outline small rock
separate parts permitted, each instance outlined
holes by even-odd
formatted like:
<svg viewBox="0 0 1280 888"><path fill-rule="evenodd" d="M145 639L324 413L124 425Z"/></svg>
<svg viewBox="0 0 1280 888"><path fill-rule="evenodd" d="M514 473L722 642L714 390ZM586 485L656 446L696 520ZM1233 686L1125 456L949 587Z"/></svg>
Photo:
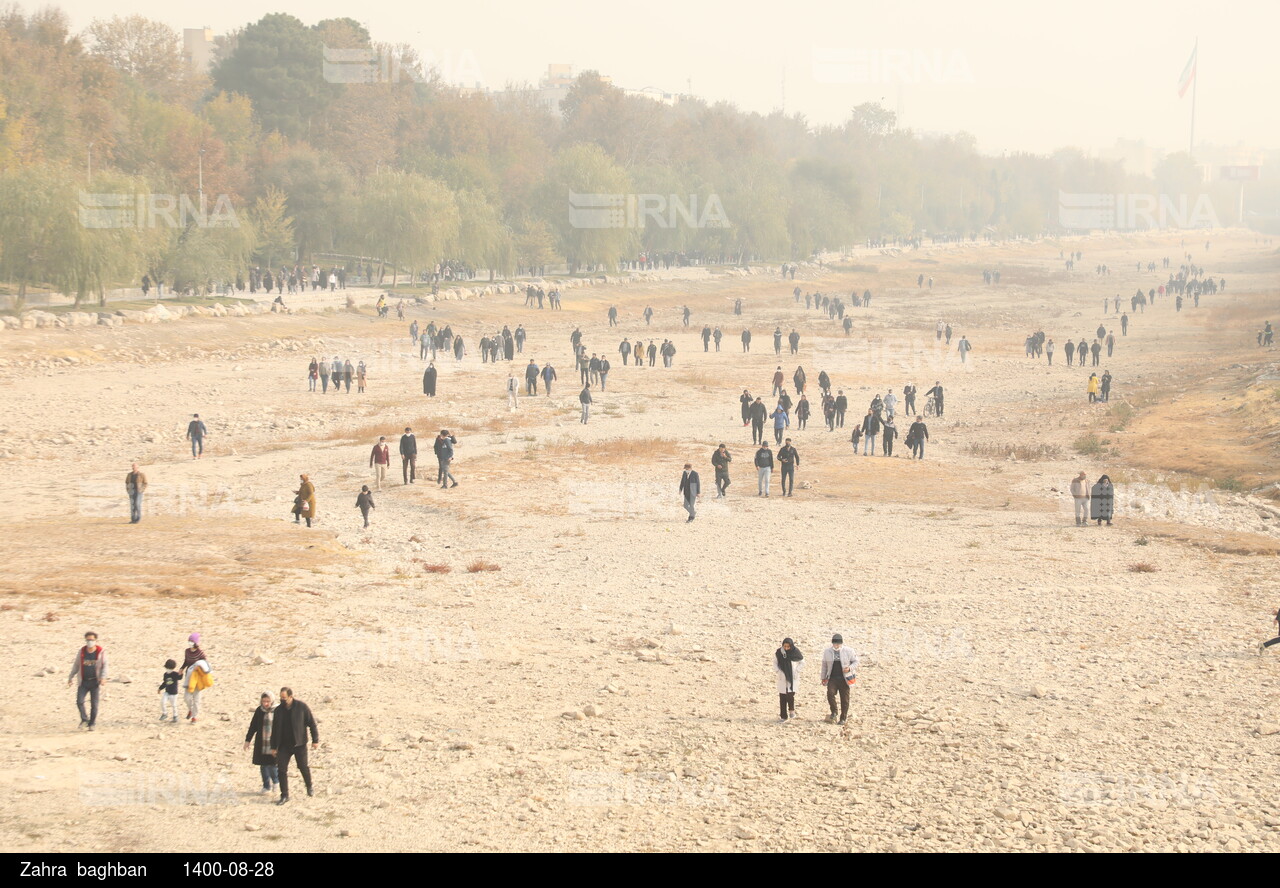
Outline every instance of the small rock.
<svg viewBox="0 0 1280 888"><path fill-rule="evenodd" d="M582 711L585 716L590 718L599 717L602 713L600 707L593 703L589 703L583 707Z"/></svg>
<svg viewBox="0 0 1280 888"><path fill-rule="evenodd" d="M751 828L745 825L739 825L736 829L734 834L736 838L743 840L754 840L758 838L758 833Z"/></svg>

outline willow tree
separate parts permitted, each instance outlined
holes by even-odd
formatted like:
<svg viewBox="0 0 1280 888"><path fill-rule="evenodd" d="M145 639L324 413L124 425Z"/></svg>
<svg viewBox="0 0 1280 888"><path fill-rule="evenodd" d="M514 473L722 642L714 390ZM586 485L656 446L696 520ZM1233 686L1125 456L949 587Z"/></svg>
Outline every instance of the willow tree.
<svg viewBox="0 0 1280 888"><path fill-rule="evenodd" d="M392 268L393 286L397 284L400 269L430 268L447 257L447 247L457 242L460 226L458 207L453 195L443 183L424 176L392 170L382 170L369 177L355 202L353 217L353 237L362 248L379 262L379 281L384 277L387 264Z"/></svg>

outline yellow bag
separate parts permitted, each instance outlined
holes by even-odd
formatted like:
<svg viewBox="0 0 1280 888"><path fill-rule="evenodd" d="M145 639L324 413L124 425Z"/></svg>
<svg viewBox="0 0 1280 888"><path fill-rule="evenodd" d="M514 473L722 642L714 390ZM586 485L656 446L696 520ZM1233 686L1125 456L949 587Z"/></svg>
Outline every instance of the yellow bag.
<svg viewBox="0 0 1280 888"><path fill-rule="evenodd" d="M193 668L189 681L188 690L193 693L205 690L213 686L214 681L210 673L197 668Z"/></svg>

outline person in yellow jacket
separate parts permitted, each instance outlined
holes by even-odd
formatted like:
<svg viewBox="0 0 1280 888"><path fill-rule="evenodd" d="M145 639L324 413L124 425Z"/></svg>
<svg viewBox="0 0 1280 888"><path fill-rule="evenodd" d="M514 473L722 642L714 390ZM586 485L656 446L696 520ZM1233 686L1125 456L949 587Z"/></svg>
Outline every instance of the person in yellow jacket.
<svg viewBox="0 0 1280 888"><path fill-rule="evenodd" d="M200 706L200 693L213 685L210 663L200 644L200 632L190 634L188 639L189 647L184 650L183 677L183 686L188 707L187 718L193 725L198 721Z"/></svg>
<svg viewBox="0 0 1280 888"><path fill-rule="evenodd" d="M1098 400L1099 386L1099 380L1096 373L1090 375L1087 386L1087 390L1089 403L1094 403Z"/></svg>

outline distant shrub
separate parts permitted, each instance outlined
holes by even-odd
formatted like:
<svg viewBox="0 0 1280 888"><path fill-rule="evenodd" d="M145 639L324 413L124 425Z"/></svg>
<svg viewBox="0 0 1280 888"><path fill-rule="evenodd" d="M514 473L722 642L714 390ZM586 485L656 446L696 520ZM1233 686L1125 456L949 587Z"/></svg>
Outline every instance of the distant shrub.
<svg viewBox="0 0 1280 888"><path fill-rule="evenodd" d="M1140 562L1129 565L1128 569L1129 572L1140 573L1150 573L1157 572L1158 568L1148 562Z"/></svg>

